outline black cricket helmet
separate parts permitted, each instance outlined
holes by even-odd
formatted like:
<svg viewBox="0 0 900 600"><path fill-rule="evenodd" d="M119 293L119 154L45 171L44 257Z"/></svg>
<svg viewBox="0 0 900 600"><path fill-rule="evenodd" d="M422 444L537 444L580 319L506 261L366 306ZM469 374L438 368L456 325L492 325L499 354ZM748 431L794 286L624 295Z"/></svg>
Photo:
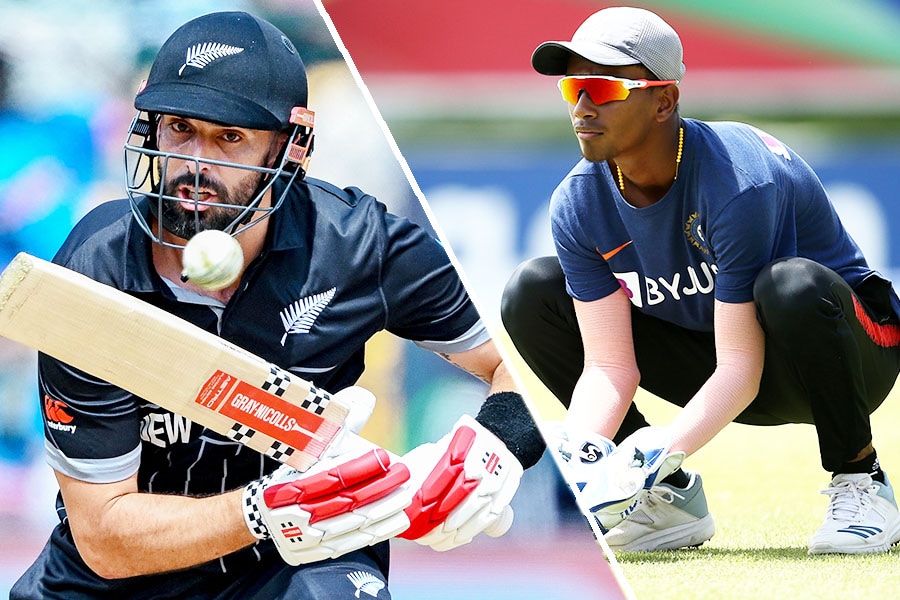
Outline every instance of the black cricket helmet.
<svg viewBox="0 0 900 600"><path fill-rule="evenodd" d="M315 115L307 109L308 92L305 66L292 42L272 24L244 12L220 12L205 15L190 21L174 32L162 46L134 103L138 112L131 125L125 147L126 187L133 211L142 229L156 241L162 243L163 214L167 203L183 203L186 199L164 194L163 187L170 160L190 161L195 165L194 204L225 207L236 216L223 230L234 235L259 222L282 204L292 181L298 176L304 177L312 147ZM288 141L272 166L249 165L159 151L156 140L157 126L161 115L172 115L241 128L278 131L288 133ZM240 207L199 200L200 174L204 164L244 169L260 173L260 182L251 198ZM264 197L279 177L286 180L281 192L268 206L260 206ZM138 204L144 198L148 198L151 212L160 224L152 229ZM189 234L177 233L181 237L189 237L201 229L200 211L194 210L194 223Z"/></svg>

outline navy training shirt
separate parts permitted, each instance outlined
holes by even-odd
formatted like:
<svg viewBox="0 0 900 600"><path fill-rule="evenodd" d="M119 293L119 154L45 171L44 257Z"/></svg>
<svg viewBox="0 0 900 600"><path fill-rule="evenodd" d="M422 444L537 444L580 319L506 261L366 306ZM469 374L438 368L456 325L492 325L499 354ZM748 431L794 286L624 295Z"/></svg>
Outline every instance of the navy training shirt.
<svg viewBox="0 0 900 600"><path fill-rule="evenodd" d="M854 288L876 273L868 266L858 246L846 232L814 171L796 154L772 136L752 126L730 122L707 123L685 118L684 157L676 180L664 197L649 207L635 208L623 198L606 162L580 161L553 192L550 209L553 237L570 296L589 303L623 288L638 310L689 329L712 332L714 299L735 303L752 301L754 280L765 265L781 257L803 256L833 269ZM892 293L892 307L900 315L900 300Z"/></svg>

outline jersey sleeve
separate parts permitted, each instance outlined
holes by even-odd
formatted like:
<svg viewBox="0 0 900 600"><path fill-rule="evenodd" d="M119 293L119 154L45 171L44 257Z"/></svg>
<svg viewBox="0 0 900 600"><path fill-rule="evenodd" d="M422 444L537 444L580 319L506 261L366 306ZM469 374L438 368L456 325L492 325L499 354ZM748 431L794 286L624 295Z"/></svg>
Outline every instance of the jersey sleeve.
<svg viewBox="0 0 900 600"><path fill-rule="evenodd" d="M592 207L580 204L578 198L593 198L591 189L579 189L573 194L570 189L571 179L557 188L552 195L550 206L551 231L557 255L566 278L566 288L569 295L578 300L587 302L599 299L611 294L619 288L620 284L607 263L592 244L584 226L594 219L603 219L601 215L593 213Z"/></svg>
<svg viewBox="0 0 900 600"><path fill-rule="evenodd" d="M386 236L383 262L381 267L382 291L387 311L387 330L401 337L412 340L423 346L436 351L450 353L471 349L487 341L489 337L471 300L456 270L441 243L418 226L403 218L385 213Z"/></svg>
<svg viewBox="0 0 900 600"><path fill-rule="evenodd" d="M44 425L47 460L52 468L70 477L93 483L108 483L124 480L138 471L140 459L140 417L137 403L131 394L41 353L38 359L39 387Z"/></svg>

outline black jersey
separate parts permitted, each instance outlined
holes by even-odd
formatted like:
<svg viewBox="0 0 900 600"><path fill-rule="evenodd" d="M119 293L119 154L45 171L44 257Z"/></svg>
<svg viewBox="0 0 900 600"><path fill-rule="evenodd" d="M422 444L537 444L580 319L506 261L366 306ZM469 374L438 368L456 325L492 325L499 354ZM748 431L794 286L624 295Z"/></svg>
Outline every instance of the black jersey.
<svg viewBox="0 0 900 600"><path fill-rule="evenodd" d="M333 392L354 384L364 369L364 344L373 335L383 329L439 352L460 352L483 344L489 337L441 243L407 220L390 214L382 204L354 188L344 190L310 179L294 185L284 204L271 215L264 251L246 269L237 291L226 305L164 281L152 268L150 240L137 225L127 201L113 201L97 207L75 227L54 261L171 312ZM277 462L172 413L41 354L39 368L48 460L53 468L71 477L97 483L120 481L138 472L140 491L202 496L233 490L272 470ZM167 576L187 581L198 573L238 572L260 560L281 560L267 541L204 566ZM70 557L63 562L71 565L74 548L65 523L65 510L60 501L62 522L47 549Z"/></svg>

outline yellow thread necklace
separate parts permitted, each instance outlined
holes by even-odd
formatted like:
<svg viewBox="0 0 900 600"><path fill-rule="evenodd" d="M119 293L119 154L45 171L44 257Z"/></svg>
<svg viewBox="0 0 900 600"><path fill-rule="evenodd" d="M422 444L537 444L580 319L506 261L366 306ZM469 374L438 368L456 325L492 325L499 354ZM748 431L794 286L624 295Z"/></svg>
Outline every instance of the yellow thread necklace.
<svg viewBox="0 0 900 600"><path fill-rule="evenodd" d="M675 174L673 181L677 180L680 163L682 159L684 134L684 128L682 125L679 129L678 143L676 159ZM617 163L616 167L619 188L623 193L625 190L624 179L621 170Z"/></svg>

